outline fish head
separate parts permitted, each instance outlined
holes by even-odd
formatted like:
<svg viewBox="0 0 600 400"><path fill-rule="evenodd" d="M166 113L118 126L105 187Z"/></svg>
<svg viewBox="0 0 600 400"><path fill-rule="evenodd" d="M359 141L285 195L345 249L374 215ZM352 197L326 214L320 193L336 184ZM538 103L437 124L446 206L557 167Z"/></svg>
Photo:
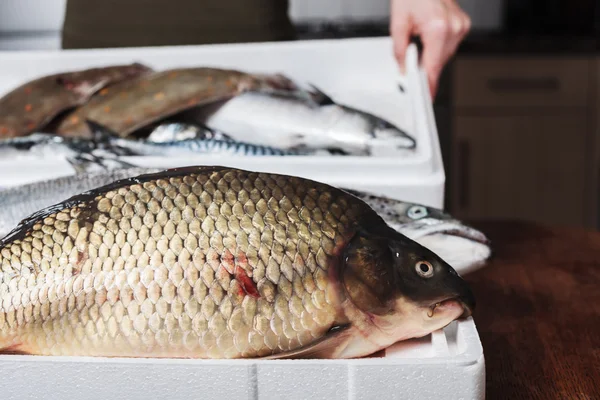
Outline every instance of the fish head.
<svg viewBox="0 0 600 400"><path fill-rule="evenodd" d="M466 224L440 209L421 204L403 201L352 189L343 189L366 202L375 211L379 214L390 227L431 250L463 274L471 272L483 266L491 255L491 242L484 233Z"/></svg>
<svg viewBox="0 0 600 400"><path fill-rule="evenodd" d="M457 319L470 317L476 305L475 297L469 286L450 265L430 250L386 226L376 234L365 232L356 235L349 243L344 253L341 271L343 287L349 301L355 309L355 315L363 317L361 325L373 328L368 335L382 347L400 340L424 336L447 325Z"/></svg>
<svg viewBox="0 0 600 400"><path fill-rule="evenodd" d="M403 149L414 149L416 146L416 140L407 133L395 125L388 121L372 115L367 115L371 121L372 139L370 144L374 151L380 148L391 148L391 150L397 151Z"/></svg>
<svg viewBox="0 0 600 400"><path fill-rule="evenodd" d="M464 223L441 210L418 204L405 203L397 204L393 208L402 218L398 220L387 221L390 226L411 239L428 248L463 274L471 272L483 266L491 255L491 242L485 234L477 229Z"/></svg>

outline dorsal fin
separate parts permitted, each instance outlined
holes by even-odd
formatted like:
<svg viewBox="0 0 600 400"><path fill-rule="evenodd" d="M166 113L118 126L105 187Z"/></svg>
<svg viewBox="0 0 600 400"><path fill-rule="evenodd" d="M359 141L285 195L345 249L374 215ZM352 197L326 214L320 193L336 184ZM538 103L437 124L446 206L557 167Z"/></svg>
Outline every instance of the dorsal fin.
<svg viewBox="0 0 600 400"><path fill-rule="evenodd" d="M117 133L113 131L109 128L101 124L89 119L86 119L85 122L88 126L92 134L92 140L98 143L106 143L110 141L110 138L114 138L119 137Z"/></svg>
<svg viewBox="0 0 600 400"><path fill-rule="evenodd" d="M328 95L321 90L313 84L309 84L312 90L312 98L318 105L323 106L330 105L334 105L336 104L334 100Z"/></svg>

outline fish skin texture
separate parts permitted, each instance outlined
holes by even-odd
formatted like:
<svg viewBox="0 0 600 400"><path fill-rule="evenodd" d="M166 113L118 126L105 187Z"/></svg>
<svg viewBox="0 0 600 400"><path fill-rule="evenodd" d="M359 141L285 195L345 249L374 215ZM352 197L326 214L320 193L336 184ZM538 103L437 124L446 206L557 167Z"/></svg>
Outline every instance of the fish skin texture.
<svg viewBox="0 0 600 400"><path fill-rule="evenodd" d="M60 113L85 103L98 91L109 85L141 76L150 72L151 68L138 63L127 65L119 65L67 72L45 76L26 83L14 89L0 98L0 138L23 136L41 129Z"/></svg>
<svg viewBox="0 0 600 400"><path fill-rule="evenodd" d="M170 116L191 108L228 99L247 90L287 91L297 88L291 80L279 75L254 75L234 70L203 67L165 70L141 77L135 80L119 83L101 91L88 102L62 118L55 130L59 135L90 137L92 132L85 121L89 120L104 126L122 137L127 137L137 130Z"/></svg>

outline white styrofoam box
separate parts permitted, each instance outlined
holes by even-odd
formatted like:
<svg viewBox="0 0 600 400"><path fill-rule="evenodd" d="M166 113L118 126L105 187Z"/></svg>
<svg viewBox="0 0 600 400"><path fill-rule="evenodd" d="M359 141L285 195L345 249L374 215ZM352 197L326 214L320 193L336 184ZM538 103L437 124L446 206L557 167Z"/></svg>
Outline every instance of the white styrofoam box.
<svg viewBox="0 0 600 400"><path fill-rule="evenodd" d="M295 174L341 186L366 189L438 207L443 205L445 178L431 102L423 72L418 68L416 47L412 46L407 53L407 75L401 76L394 60L390 38L369 38L325 41L98 50L76 50L60 52L19 52L3 54L0 70L0 95L27 80L45 74L100 65L139 61L159 69L175 67L208 65L260 72L281 72L301 82L310 82L321 88L336 100L378 114L405 129L418 139L418 148L414 154L401 157L241 157L229 159L205 156L168 158L130 157L125 160L149 166L181 166L193 164L215 164L236 166L256 170ZM452 324L423 338L397 343L376 356L351 360L204 360L71 357L41 357L18 355L0 355L0 399L47 398L66 400L79 399L131 399L168 398L172 400L206 398L282 399L347 399L394 398L426 400L431 399L483 399L485 387L484 355L473 318ZM0 160L0 185L8 185L72 174L72 170L62 159ZM401 92L397 87L398 82L405 89Z"/></svg>
<svg viewBox="0 0 600 400"><path fill-rule="evenodd" d="M60 32L39 32L41 33L23 34L0 35L0 51L13 51L36 50L52 50L56 51L61 49L61 37Z"/></svg>
<svg viewBox="0 0 600 400"><path fill-rule="evenodd" d="M389 18L390 14L390 0L372 0L368 1L360 0L345 0L346 7L345 16L354 20L379 20Z"/></svg>
<svg viewBox="0 0 600 400"><path fill-rule="evenodd" d="M472 28L479 30L497 30L502 27L502 23L504 0L458 0L459 6L470 16L472 23Z"/></svg>
<svg viewBox="0 0 600 400"><path fill-rule="evenodd" d="M0 95L30 79L61 71L138 61L159 69L202 65L239 69L252 72L280 72L302 83L312 83L332 96L337 101L382 116L414 136L418 142L416 151L390 156L365 157L355 156L333 157L302 156L286 157L238 157L224 160L222 156L199 155L187 157L129 157L124 160L143 166L171 167L184 165L223 164L252 170L294 174L340 186L372 191L436 207L443 207L445 177L431 102L423 72L419 67L416 46L411 46L407 54L407 74L402 76L393 57L391 39L387 37L334 40L304 41L271 43L91 50L72 50L57 52L8 52L3 54L0 66ZM51 176L64 176L70 168L62 158L19 160L0 160L0 170L12 172L0 175L0 187L45 179ZM402 85L404 91L399 91L398 84Z"/></svg>
<svg viewBox="0 0 600 400"><path fill-rule="evenodd" d="M295 22L300 22L309 21L317 19L322 20L334 20L340 18L344 13L344 5L347 0L330 0L326 1L318 0L290 0L289 5L289 14L291 19Z"/></svg>
<svg viewBox="0 0 600 400"><path fill-rule="evenodd" d="M289 14L293 21L298 22L303 22L321 20L337 20L341 19L348 20L367 20L388 18L390 14L390 0L329 0L325 1L319 0L291 0Z"/></svg>
<svg viewBox="0 0 600 400"><path fill-rule="evenodd" d="M422 338L399 343L387 349L384 356L347 360L241 360L211 360L32 356L14 355L0 355L0 390L2 400L27 399L93 400L97 399L126 400L168 399L173 400L214 399L282 399L290 400L329 399L476 400L485 399L485 370L483 350L472 318L459 323L455 322L444 329Z"/></svg>
<svg viewBox="0 0 600 400"><path fill-rule="evenodd" d="M63 25L66 4L66 0L0 0L0 32L53 31L60 31Z"/></svg>

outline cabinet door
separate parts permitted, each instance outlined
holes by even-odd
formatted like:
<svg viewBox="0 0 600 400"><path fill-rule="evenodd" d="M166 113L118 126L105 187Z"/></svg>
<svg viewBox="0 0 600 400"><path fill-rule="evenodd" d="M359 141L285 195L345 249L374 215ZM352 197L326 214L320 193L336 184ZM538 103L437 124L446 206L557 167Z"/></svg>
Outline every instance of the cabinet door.
<svg viewBox="0 0 600 400"><path fill-rule="evenodd" d="M586 178L586 150L587 124L585 112L562 115L552 115L549 111L546 115L530 116L457 116L454 125L455 138L453 145L453 213L462 218L516 218L551 223L581 226L592 224L585 212Z"/></svg>
<svg viewBox="0 0 600 400"><path fill-rule="evenodd" d="M523 58L508 58L504 57L494 58L473 58L461 57L456 63L453 76L455 84L454 103L457 108L486 108L505 109L547 107L563 107L568 108L587 107L591 90L589 76L593 65L588 58L541 57Z"/></svg>

